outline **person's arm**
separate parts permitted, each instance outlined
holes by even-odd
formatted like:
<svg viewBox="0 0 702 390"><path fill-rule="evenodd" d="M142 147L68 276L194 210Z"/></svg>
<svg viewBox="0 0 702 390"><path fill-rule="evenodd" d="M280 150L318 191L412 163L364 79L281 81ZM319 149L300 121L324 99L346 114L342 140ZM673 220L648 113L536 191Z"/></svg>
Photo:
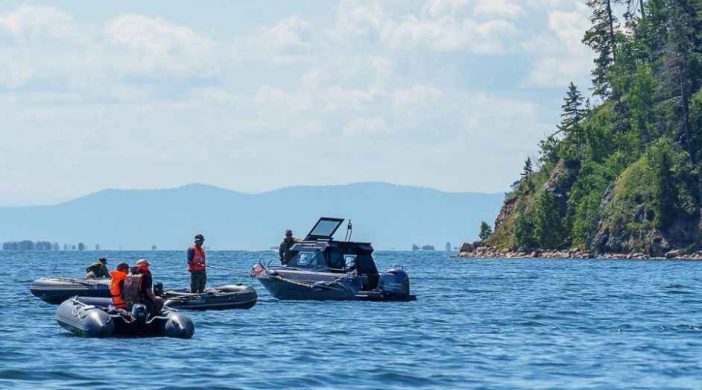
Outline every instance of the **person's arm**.
<svg viewBox="0 0 702 390"><path fill-rule="evenodd" d="M194 255L194 249L192 248L188 248L187 253L187 262L189 265L193 265Z"/></svg>
<svg viewBox="0 0 702 390"><path fill-rule="evenodd" d="M87 267L86 268L86 273L90 273L89 272L93 271L93 270L95 266L95 264L91 264Z"/></svg>
<svg viewBox="0 0 702 390"><path fill-rule="evenodd" d="M279 257L281 261L284 259L285 245L285 241L284 241L280 244L279 249Z"/></svg>
<svg viewBox="0 0 702 390"><path fill-rule="evenodd" d="M153 288L147 288L145 291L146 296L152 301L156 301L157 299L157 298L153 292Z"/></svg>

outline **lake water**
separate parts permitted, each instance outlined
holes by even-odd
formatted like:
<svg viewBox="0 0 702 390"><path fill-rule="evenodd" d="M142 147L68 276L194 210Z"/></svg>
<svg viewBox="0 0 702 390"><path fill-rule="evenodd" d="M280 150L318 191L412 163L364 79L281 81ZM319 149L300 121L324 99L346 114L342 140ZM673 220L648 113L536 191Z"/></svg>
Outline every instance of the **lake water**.
<svg viewBox="0 0 702 390"><path fill-rule="evenodd" d="M56 308L32 296L27 289L32 280L44 276L81 276L83 268L99 255L93 252L0 252L4 266L0 272L6 288L0 289L0 388L166 388L170 389L263 388L471 388L502 389L525 388L582 388L625 389L702 388L702 262L662 261L505 259L453 259L441 252L378 252L375 257L381 270L402 263L410 275L417 301L405 303L351 302L281 302L272 298L258 282L248 279L248 269L260 259L273 259L273 252L210 252L207 260L212 264L242 271L209 270L210 286L236 282L253 283L259 294L259 303L250 310L185 312L193 318L197 330L192 340L161 338L125 339L85 339L60 330L54 318ZM186 287L188 280L183 252L104 252L113 267L119 259L132 263L141 256L150 259L155 280L163 282L167 288Z"/></svg>

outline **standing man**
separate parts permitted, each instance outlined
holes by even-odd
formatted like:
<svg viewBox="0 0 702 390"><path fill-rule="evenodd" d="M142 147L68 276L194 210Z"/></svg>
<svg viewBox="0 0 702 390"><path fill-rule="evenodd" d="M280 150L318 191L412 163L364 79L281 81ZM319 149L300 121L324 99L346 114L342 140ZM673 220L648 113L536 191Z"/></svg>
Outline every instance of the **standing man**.
<svg viewBox="0 0 702 390"><path fill-rule="evenodd" d="M110 274L107 265L107 258L101 257L98 261L90 265L86 269L86 279L101 278L109 278Z"/></svg>
<svg viewBox="0 0 702 390"><path fill-rule="evenodd" d="M199 293L204 292L207 280L206 271L206 258L205 249L203 246L205 239L202 234L195 235L194 246L187 249L187 257L188 271L191 275L191 287L190 289L191 293Z"/></svg>
<svg viewBox="0 0 702 390"><path fill-rule="evenodd" d="M293 233L291 229L287 229L285 233L285 237L279 247L279 256L281 264L286 265L292 257L290 250L295 243L301 242L301 240L293 237Z"/></svg>

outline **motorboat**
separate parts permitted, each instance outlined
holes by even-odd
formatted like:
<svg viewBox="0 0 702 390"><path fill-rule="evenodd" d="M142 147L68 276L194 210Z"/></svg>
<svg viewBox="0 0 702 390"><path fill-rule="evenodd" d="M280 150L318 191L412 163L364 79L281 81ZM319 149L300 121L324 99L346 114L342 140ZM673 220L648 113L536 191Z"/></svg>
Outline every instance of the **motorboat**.
<svg viewBox="0 0 702 390"><path fill-rule="evenodd" d="M255 278L276 298L282 300L365 300L388 301L408 301L416 299L410 292L410 281L408 275L401 266L396 266L380 274L372 255L374 250L371 243L350 241L353 227L349 221L345 241L333 240L333 235L344 222L343 218L321 217L302 241L291 246L288 263L278 265L258 263L252 269L251 275Z"/></svg>

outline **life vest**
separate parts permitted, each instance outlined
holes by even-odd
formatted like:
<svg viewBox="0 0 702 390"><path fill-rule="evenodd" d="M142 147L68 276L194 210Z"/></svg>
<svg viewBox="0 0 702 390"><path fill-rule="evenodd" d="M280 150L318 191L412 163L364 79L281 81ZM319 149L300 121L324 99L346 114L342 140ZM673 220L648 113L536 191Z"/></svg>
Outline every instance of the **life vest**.
<svg viewBox="0 0 702 390"><path fill-rule="evenodd" d="M122 308L126 308L127 305L122 296L122 288L119 283L125 284L122 282L127 278L127 274L121 271L114 270L110 272L111 278L110 287L110 291L113 303L115 307Z"/></svg>
<svg viewBox="0 0 702 390"><path fill-rule="evenodd" d="M133 274L127 276L124 281L124 284L122 288L122 295L125 302L128 310L135 304L144 303L144 293L142 290L142 282L143 274Z"/></svg>
<svg viewBox="0 0 702 390"><path fill-rule="evenodd" d="M193 249L194 255L192 262L188 263L188 272L196 271L200 271L205 270L206 266L205 264L206 260L205 248L199 248L196 246L194 246L190 249Z"/></svg>

